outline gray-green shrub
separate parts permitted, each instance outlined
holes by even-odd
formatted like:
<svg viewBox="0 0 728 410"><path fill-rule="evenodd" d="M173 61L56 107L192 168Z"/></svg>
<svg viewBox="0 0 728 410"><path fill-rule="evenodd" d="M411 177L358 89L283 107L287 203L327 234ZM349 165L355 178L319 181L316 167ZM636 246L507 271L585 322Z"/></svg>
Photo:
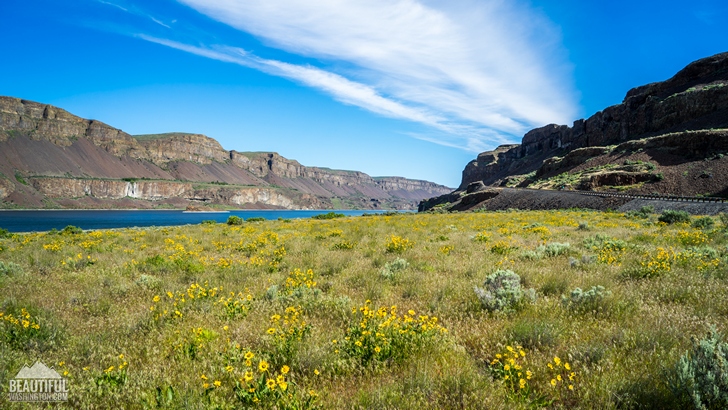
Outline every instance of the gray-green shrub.
<svg viewBox="0 0 728 410"><path fill-rule="evenodd" d="M520 254L520 258L526 260L538 260L543 259L544 255L543 253L538 251L539 250L525 250Z"/></svg>
<svg viewBox="0 0 728 410"><path fill-rule="evenodd" d="M476 295L484 307L490 311L508 311L517 309L525 303L531 301L535 298L535 291L532 289L522 289L520 281L520 276L510 270L498 270L487 277L482 288L475 286L474 289Z"/></svg>
<svg viewBox="0 0 728 410"><path fill-rule="evenodd" d="M6 262L0 261L0 277L5 276L14 276L23 274L23 270L21 266L15 263L11 262Z"/></svg>
<svg viewBox="0 0 728 410"><path fill-rule="evenodd" d="M667 224L680 223L685 223L690 221L690 215L686 211L670 210L664 210L658 219L659 221Z"/></svg>
<svg viewBox="0 0 728 410"><path fill-rule="evenodd" d="M727 230L728 230L728 214L724 213L720 213L718 216L722 226L722 229Z"/></svg>
<svg viewBox="0 0 728 410"><path fill-rule="evenodd" d="M688 395L692 403L696 409L728 409L728 343L723 342L713 326L706 339L698 340L694 336L692 340L692 350L684 354L680 359L677 366L677 379L679 386L683 393Z"/></svg>
<svg viewBox="0 0 728 410"><path fill-rule="evenodd" d="M553 257L561 255L567 254L570 248L570 243L551 243L549 244L540 246L534 250L525 250L520 254L520 258L526 260L541 260L544 256L549 257Z"/></svg>
<svg viewBox="0 0 728 410"><path fill-rule="evenodd" d="M155 276L145 274L141 274L139 278L134 282L139 286L145 289L150 290L160 290L162 283L161 279L160 279Z"/></svg>
<svg viewBox="0 0 728 410"><path fill-rule="evenodd" d="M590 290L584 291L578 287L573 290L572 291L569 297L565 296L562 297L562 304L567 308L573 311L581 313L590 312L599 312L605 309L605 299L611 295L611 292L606 290L603 286L599 285L600 286L593 286Z"/></svg>
<svg viewBox="0 0 728 410"><path fill-rule="evenodd" d="M397 272L403 271L405 269L410 265L404 258L398 258L393 261L385 264L380 273L382 277L388 279L392 279L396 276Z"/></svg>
<svg viewBox="0 0 728 410"><path fill-rule="evenodd" d="M655 207L647 205L649 206L643 206L637 211L628 211L626 214L627 217L632 218L645 219L649 218L650 214L654 213L654 208Z"/></svg>
<svg viewBox="0 0 728 410"><path fill-rule="evenodd" d="M563 243L553 242L555 243L550 243L545 246L538 247L543 249L544 254L549 257L553 257L566 254L570 248L570 243Z"/></svg>
<svg viewBox="0 0 728 410"><path fill-rule="evenodd" d="M711 217L707 216L703 216L696 219L692 221L692 227L698 229L708 230L712 229L715 223L714 221Z"/></svg>

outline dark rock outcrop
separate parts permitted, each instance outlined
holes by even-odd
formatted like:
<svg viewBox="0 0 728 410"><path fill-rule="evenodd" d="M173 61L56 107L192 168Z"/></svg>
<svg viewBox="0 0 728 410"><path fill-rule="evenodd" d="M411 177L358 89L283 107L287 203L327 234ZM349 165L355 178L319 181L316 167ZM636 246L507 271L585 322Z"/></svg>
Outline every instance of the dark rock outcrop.
<svg viewBox="0 0 728 410"><path fill-rule="evenodd" d="M710 152L725 153L721 147L726 143L714 134L694 133L688 131L706 130L728 128L728 53L722 53L691 63L668 80L634 88L627 93L622 103L605 109L588 118L575 121L572 126L550 124L530 131L523 136L521 144L504 145L480 154L464 168L461 185L455 193L465 191L470 184L479 181L488 186L502 186L515 180L515 175L533 179L546 178L579 166L597 157L609 155L617 144L622 151L636 152L642 149L665 150L685 158L703 156ZM601 183L634 181L638 183L652 177L643 176L633 177L615 175L611 176L594 176L605 180L586 184L583 188L594 187ZM453 198L450 194L442 200L430 199L420 204L420 210ZM664 138L650 138L664 135Z"/></svg>
<svg viewBox="0 0 728 410"><path fill-rule="evenodd" d="M493 185L508 175L527 173L538 169L544 159L585 147L604 147L642 138L681 131L728 127L728 53L724 53L693 62L667 81L645 85L630 90L621 104L609 107L585 120L575 121L572 127L552 124L529 131L523 138L521 144L500 146L494 150L479 154L477 159L468 164L463 172L462 182L459 189L463 189L471 182L482 181L487 185Z"/></svg>

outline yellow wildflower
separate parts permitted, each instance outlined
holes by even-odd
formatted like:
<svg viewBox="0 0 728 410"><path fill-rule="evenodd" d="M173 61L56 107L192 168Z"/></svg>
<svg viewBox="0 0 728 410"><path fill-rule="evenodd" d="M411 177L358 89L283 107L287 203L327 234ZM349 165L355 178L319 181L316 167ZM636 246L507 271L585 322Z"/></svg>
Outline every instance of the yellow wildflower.
<svg viewBox="0 0 728 410"><path fill-rule="evenodd" d="M267 362L262 360L261 360L258 367L261 372L265 372L267 371L269 366Z"/></svg>

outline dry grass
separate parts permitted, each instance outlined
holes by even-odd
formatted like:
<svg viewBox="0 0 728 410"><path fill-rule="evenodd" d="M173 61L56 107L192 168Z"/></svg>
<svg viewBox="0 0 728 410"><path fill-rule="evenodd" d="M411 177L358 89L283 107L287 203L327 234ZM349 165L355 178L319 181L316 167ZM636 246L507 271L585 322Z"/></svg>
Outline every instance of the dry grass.
<svg viewBox="0 0 728 410"><path fill-rule="evenodd" d="M89 232L78 234L22 234L0 239L0 260L20 264L23 272L0 273L1 313L17 315L24 307L41 326L39 332L11 336L9 321L0 325L0 407L6 408L8 382L24 364L40 360L67 373L72 388L67 408L239 408L247 402L237 397L249 368L258 378L260 359L271 365L264 379L277 378L283 365L290 367L284 382L256 396L266 405L336 408L623 408L670 408L678 405L669 383L675 362L690 346L690 335L703 335L713 323L724 333L727 315L726 235L721 227L703 232L686 225L665 225L650 219L628 219L622 214L579 210L355 217L332 220L265 221L235 226L213 225ZM384 359L366 359L338 348L360 321L362 306L392 308L402 315L413 309L415 323L420 315L435 316L446 330L399 339L394 331L381 339L398 351ZM472 289L497 269L509 269L520 275L523 287L536 289L536 300L513 313L486 312ZM522 346L533 377L526 382L530 393L514 392L492 370L491 361L508 346ZM593 312L568 307L561 299L577 287L586 290L598 285L610 292ZM296 337L278 339L269 333L274 315L284 316L288 307L301 308ZM555 373L546 366L557 357L575 372L574 379L552 387ZM240 314L227 314L219 298L232 296L253 299ZM550 243L571 244L555 257L538 249ZM405 268L382 274L399 257L409 262ZM255 354L249 364L243 355L248 352ZM298 268L303 276L290 276Z"/></svg>

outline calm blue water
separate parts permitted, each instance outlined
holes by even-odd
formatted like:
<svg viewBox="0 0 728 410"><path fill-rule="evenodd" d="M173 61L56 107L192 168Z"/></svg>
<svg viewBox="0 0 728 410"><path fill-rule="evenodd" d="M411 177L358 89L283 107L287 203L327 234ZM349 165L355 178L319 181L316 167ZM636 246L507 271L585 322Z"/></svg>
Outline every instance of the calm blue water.
<svg viewBox="0 0 728 410"><path fill-rule="evenodd" d="M6 229L11 232L33 232L48 231L54 228L59 230L69 225L77 226L83 229L100 229L134 227L163 226L169 226L191 224L198 224L204 220L214 220L218 222L225 222L231 214L246 219L256 217L262 217L268 219L277 219L306 218L319 214L331 212L330 210L249 210L231 211L227 213L185 213L180 210L0 210L0 228ZM380 213L385 211L359 210L339 210L334 211L349 216L357 216L367 213Z"/></svg>

